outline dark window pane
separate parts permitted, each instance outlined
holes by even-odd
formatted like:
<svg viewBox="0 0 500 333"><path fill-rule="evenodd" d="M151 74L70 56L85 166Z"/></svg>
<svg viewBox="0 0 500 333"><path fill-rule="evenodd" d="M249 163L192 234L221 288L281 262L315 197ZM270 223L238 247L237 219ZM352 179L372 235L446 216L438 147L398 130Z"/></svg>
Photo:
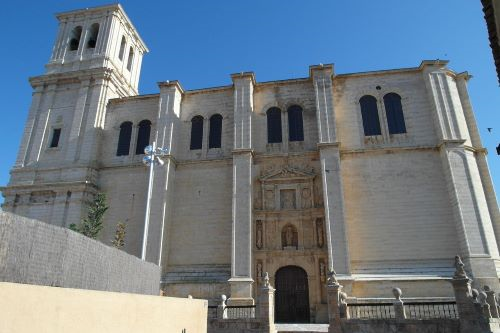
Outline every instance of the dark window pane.
<svg viewBox="0 0 500 333"><path fill-rule="evenodd" d="M281 109L274 107L267 110L267 125L268 143L282 143L282 137L281 114Z"/></svg>
<svg viewBox="0 0 500 333"><path fill-rule="evenodd" d="M294 105L289 108L288 111L289 133L289 141L304 141L303 124L302 109L300 106Z"/></svg>
<svg viewBox="0 0 500 333"><path fill-rule="evenodd" d="M209 142L209 148L221 148L221 144L222 124L222 116L218 114L216 114L210 117Z"/></svg>
<svg viewBox="0 0 500 333"><path fill-rule="evenodd" d="M364 131L364 135L366 136L381 135L381 131L379 118L377 105L377 101L375 97L367 95L364 95L360 100L361 111Z"/></svg>
<svg viewBox="0 0 500 333"><path fill-rule="evenodd" d="M99 31L99 24L97 23L93 23L90 29L89 39L87 43L87 47L90 48L95 48Z"/></svg>
<svg viewBox="0 0 500 333"><path fill-rule="evenodd" d="M132 123L130 122L125 122L121 124L120 129L119 137L116 156L120 156L129 155L130 144L132 131Z"/></svg>
<svg viewBox="0 0 500 333"><path fill-rule="evenodd" d="M392 134L406 133L406 129L402 107L401 98L398 94L394 93L389 93L384 96L384 103L386 111L386 115L388 124L389 133Z"/></svg>
<svg viewBox="0 0 500 333"><path fill-rule="evenodd" d="M203 133L203 117L199 116L194 116L191 121L192 125L191 130L191 138L190 149L193 150L202 149Z"/></svg>
<svg viewBox="0 0 500 333"><path fill-rule="evenodd" d="M50 144L50 148L58 147L59 139L60 139L61 129L54 129L52 134L52 138Z"/></svg>
<svg viewBox="0 0 500 333"><path fill-rule="evenodd" d="M139 127L137 139L136 152L137 155L144 154L144 148L149 144L151 127L151 122L148 120L143 120L139 123Z"/></svg>
<svg viewBox="0 0 500 333"><path fill-rule="evenodd" d="M71 33L71 37L70 41L69 46L70 51L74 51L78 49L81 37L82 31L82 27L80 26L78 26L74 28Z"/></svg>

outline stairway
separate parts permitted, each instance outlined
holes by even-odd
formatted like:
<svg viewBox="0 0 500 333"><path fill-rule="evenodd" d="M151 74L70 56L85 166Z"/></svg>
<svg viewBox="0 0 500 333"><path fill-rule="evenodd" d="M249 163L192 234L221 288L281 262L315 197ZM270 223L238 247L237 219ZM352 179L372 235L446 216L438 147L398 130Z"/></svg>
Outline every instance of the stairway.
<svg viewBox="0 0 500 333"><path fill-rule="evenodd" d="M328 332L328 324L276 324L276 329L278 333L285 333L300 332L305 333L324 332Z"/></svg>

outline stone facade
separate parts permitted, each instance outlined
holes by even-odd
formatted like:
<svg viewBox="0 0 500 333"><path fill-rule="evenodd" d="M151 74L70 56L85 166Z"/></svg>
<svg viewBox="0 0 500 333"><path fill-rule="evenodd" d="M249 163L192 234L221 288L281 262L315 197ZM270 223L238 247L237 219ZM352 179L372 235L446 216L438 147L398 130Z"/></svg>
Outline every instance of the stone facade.
<svg viewBox="0 0 500 333"><path fill-rule="evenodd" d="M409 297L450 296L454 293L448 282L454 270L449 259L460 253L476 283L498 286L498 242L500 235L500 214L467 91L468 74L452 72L445 61L423 61L418 67L359 73L335 74L333 65L310 66L309 77L269 82L257 82L254 74L245 72L231 75L232 85L196 90L184 90L178 81L159 82L159 94L137 95L137 84L142 54L148 51L119 4L59 14L60 30L46 74L31 79L34 96L17 160L8 186L3 189L5 210L62 226L79 222L87 203L98 190L108 194L109 206L102 242L110 242L117 222L127 222L126 252L139 256L141 252L148 179L148 172L141 162L144 155L137 148L141 120L151 121L150 141L165 149L164 165L155 168L147 260L162 265L162 283L167 295L207 298L216 303L222 293L229 295L228 305L253 304L264 272L269 272L272 286L279 285L275 274L286 266L299 266L307 273L307 293L311 321L327 321L325 275L333 266L347 293L361 297L380 297L397 282ZM101 24L95 49L86 48L83 36L77 51L68 51L72 29L81 24L86 36L94 21ZM359 99L368 95L375 100L380 133L366 136ZM384 97L391 93L400 96L405 130L395 133L390 127ZM281 125L281 142L270 141L268 111L273 108L281 109L277 123ZM222 115L221 147L210 147L210 123L212 115ZM291 141L290 109L300 106L303 138ZM132 122L128 154L116 154L122 124ZM201 149L192 149L192 119L202 116ZM61 129L58 147L50 147L54 128ZM134 51L131 70L125 65L130 45ZM120 60L122 35L127 43Z"/></svg>

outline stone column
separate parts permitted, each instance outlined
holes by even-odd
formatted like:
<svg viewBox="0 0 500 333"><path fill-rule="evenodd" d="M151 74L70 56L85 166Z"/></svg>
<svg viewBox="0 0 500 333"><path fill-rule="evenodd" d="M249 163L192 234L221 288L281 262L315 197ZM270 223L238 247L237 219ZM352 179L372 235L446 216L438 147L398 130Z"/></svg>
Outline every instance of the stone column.
<svg viewBox="0 0 500 333"><path fill-rule="evenodd" d="M340 155L340 144L337 139L336 133L332 75L333 75L333 65L310 66L310 74L314 86L316 97L316 115L318 122L318 131L319 141L318 146L320 154L324 201L326 234L327 238L328 262L329 271L335 269L338 273L345 274L350 273L347 237L345 229L344 202L343 186L341 170Z"/></svg>
<svg viewBox="0 0 500 333"><path fill-rule="evenodd" d="M330 270L327 285L327 296L328 308L329 326L328 333L342 333L341 322L340 299L340 295L342 287L337 281L335 276L335 272L331 271Z"/></svg>
<svg viewBox="0 0 500 333"><path fill-rule="evenodd" d="M161 159L165 162L163 166L156 166L154 170L150 217L150 221L147 244L146 260L162 266L162 274L165 273L168 262L168 248L167 244L174 191L175 163L176 143L178 138L177 133L179 132L181 103L183 92L181 85L176 81L159 82L160 94L159 108L157 118L153 125L157 128L150 139L150 143L155 141L157 147L163 148L166 155ZM147 171L145 167L144 174L147 183Z"/></svg>
<svg viewBox="0 0 500 333"><path fill-rule="evenodd" d="M266 332L272 333L276 332L275 324L274 319L274 297L275 289L270 285L269 280L269 276L266 271L264 278L264 282L260 292L258 306L259 311L258 316L262 324L262 333Z"/></svg>
<svg viewBox="0 0 500 333"><path fill-rule="evenodd" d="M424 64L423 74L432 110L442 163L458 237L458 243L461 255L465 263L469 266L474 278L474 283L478 285L489 285L494 289L500 289L495 262L499 256L498 247L480 170L476 159L477 153L468 127L474 128L474 124L468 124L464 111L465 92L462 88L462 97L460 95L456 80L456 75L446 68L446 63Z"/></svg>
<svg viewBox="0 0 500 333"><path fill-rule="evenodd" d="M231 294L227 305L251 305L255 303L252 297L252 286L253 280L251 274L252 204L253 180L252 170L253 162L251 139L251 123L253 108L253 89L255 81L253 73L232 74L234 89L234 135L233 168L232 209L232 236L231 277L229 281L231 289Z"/></svg>

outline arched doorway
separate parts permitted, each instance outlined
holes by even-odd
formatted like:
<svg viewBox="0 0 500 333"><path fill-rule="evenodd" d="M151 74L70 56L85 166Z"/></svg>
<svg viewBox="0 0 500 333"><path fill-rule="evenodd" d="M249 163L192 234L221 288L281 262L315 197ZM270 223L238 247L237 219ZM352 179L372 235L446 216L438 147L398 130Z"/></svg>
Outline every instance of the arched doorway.
<svg viewBox="0 0 500 333"><path fill-rule="evenodd" d="M276 296L275 297L275 318L276 322L287 323L310 323L310 317L308 285L307 273L302 268L295 266L286 266L281 268L276 272L275 279Z"/></svg>

